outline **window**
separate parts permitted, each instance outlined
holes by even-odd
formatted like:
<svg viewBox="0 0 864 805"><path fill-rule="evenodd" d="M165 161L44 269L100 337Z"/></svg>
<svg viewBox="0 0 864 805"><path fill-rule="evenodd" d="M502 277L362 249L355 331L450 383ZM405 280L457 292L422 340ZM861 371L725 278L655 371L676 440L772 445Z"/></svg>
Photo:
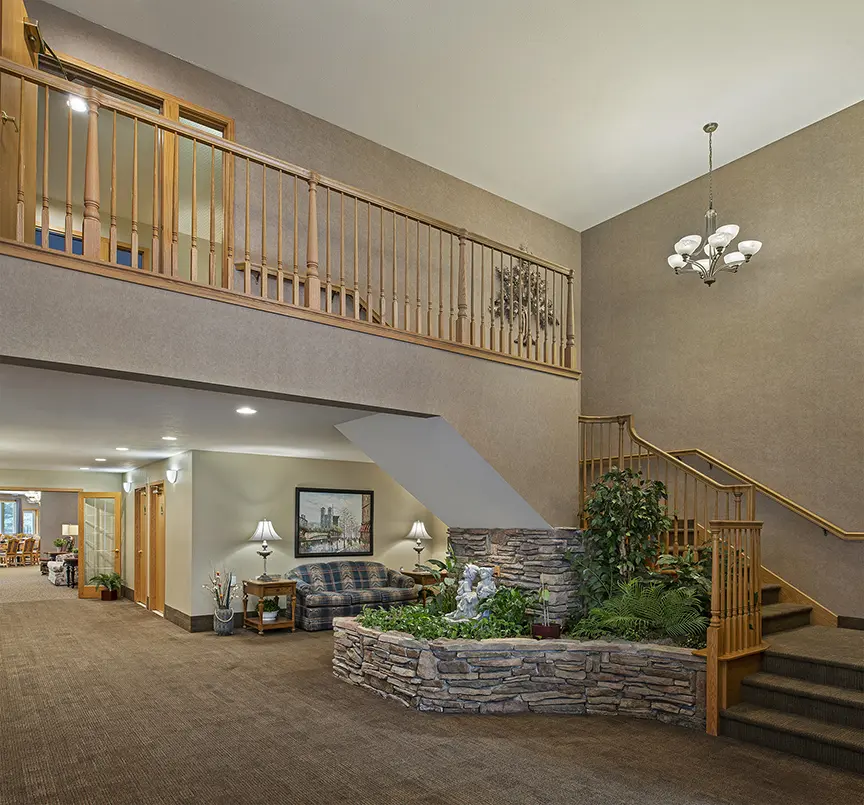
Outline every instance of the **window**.
<svg viewBox="0 0 864 805"><path fill-rule="evenodd" d="M30 535L39 535L39 513L37 509L25 509L23 512L23 516L22 533Z"/></svg>
<svg viewBox="0 0 864 805"><path fill-rule="evenodd" d="M17 503L14 501L0 501L0 527L2 527L2 532L6 534L18 534L17 523Z"/></svg>

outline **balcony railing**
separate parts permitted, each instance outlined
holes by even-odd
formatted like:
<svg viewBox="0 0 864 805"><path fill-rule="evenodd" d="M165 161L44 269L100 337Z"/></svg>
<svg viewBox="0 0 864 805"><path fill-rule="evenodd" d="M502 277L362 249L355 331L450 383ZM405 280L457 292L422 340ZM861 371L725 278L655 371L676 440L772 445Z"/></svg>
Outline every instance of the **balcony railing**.
<svg viewBox="0 0 864 805"><path fill-rule="evenodd" d="M19 120L2 125L3 153L17 153L17 181L0 183L0 240L44 261L101 273L403 340L560 374L578 376L576 366L573 270L387 201L311 171L225 140L209 131L172 120L115 97L0 58L3 97L20 92Z"/></svg>

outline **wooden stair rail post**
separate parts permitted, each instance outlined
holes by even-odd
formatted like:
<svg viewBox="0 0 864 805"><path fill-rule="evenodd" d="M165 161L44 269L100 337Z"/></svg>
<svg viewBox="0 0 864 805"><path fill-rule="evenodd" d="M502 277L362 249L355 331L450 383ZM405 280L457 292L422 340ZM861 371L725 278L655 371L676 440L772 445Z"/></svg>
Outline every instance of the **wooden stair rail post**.
<svg viewBox="0 0 864 805"><path fill-rule="evenodd" d="M305 307L320 311L320 294L321 284L318 271L319 264L318 251L317 208L317 194L318 174L312 173L309 180L309 197L307 243L307 271L305 281Z"/></svg>
<svg viewBox="0 0 864 805"><path fill-rule="evenodd" d="M574 293L574 274L572 268L567 277L566 325L566 343L564 351L564 366L573 370L576 365L575 342L575 316Z"/></svg>
<svg viewBox="0 0 864 805"><path fill-rule="evenodd" d="M709 530L712 546L712 571L711 604L710 619L706 639L706 732L713 736L718 735L719 719L719 656L720 630L721 626L720 617L720 541L718 533L714 528Z"/></svg>
<svg viewBox="0 0 864 805"><path fill-rule="evenodd" d="M471 332L469 328L468 315L467 286L467 267L466 230L461 230L459 234L459 257L458 280L456 333L457 342L466 344L471 342Z"/></svg>
<svg viewBox="0 0 864 805"><path fill-rule="evenodd" d="M84 211L82 232L83 236L83 257L98 260L100 256L101 234L101 223L99 215L100 197L98 138L98 115L99 107L97 91L91 88L88 94L88 127L85 162Z"/></svg>

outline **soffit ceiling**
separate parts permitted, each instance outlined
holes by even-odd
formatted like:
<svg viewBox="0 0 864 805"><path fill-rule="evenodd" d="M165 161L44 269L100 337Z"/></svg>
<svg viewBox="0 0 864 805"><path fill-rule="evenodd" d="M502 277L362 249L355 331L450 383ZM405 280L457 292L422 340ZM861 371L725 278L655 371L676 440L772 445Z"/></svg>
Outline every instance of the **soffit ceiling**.
<svg viewBox="0 0 864 805"><path fill-rule="evenodd" d="M858 0L727 0L721 3L697 3L692 0L469 0L259 0L255 3L221 0L54 0L53 4L327 120L582 231L706 172L705 121L720 121L715 147L717 165L740 157L864 98L864 4Z"/></svg>
<svg viewBox="0 0 864 805"><path fill-rule="evenodd" d="M366 415L364 411L109 378L0 364L0 469L77 470L85 466L92 471L122 472L190 450L201 450L365 462L370 459L337 430L334 426ZM247 404L258 410L254 416L240 416L235 409ZM178 437L175 442L162 441L165 435ZM115 447L129 447L121 453Z"/></svg>

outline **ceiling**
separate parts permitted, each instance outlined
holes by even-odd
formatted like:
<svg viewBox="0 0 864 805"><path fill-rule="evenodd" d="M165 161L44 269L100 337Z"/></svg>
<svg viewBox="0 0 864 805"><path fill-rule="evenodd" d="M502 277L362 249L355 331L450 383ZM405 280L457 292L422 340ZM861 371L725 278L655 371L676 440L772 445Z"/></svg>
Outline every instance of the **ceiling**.
<svg viewBox="0 0 864 805"><path fill-rule="evenodd" d="M53 0L53 4L318 116L582 231L706 172L705 121L720 122L714 146L717 165L731 161L861 100L864 94L864 3L859 0L726 0L720 3L697 3L692 0L470 0L259 0L255 3L218 0Z"/></svg>
<svg viewBox="0 0 864 805"><path fill-rule="evenodd" d="M123 472L191 449L365 462L369 459L333 426L366 415L357 410L245 396L0 364L0 469L75 470L85 467L91 471ZM235 409L247 404L258 410L254 416L240 416ZM162 441L165 435L178 437L175 442ZM129 451L117 452L116 447L129 447Z"/></svg>

